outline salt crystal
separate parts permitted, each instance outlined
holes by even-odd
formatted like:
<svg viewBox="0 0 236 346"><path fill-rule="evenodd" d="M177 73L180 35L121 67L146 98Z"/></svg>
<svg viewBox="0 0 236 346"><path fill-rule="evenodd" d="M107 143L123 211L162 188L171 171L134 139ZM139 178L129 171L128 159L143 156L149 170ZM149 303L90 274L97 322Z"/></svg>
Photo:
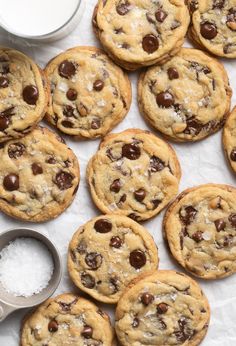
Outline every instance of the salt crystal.
<svg viewBox="0 0 236 346"><path fill-rule="evenodd" d="M20 296L29 297L42 291L48 284L53 273L54 268L53 259L46 246L38 240L31 238L18 238L10 243L0 251L0 281L5 290L15 296Z"/></svg>
<svg viewBox="0 0 236 346"><path fill-rule="evenodd" d="M205 231L202 235L203 239L207 241L211 239L211 233L207 231Z"/></svg>
<svg viewBox="0 0 236 346"><path fill-rule="evenodd" d="M58 85L58 89L63 92L67 92L68 88L67 84L63 82L60 82Z"/></svg>

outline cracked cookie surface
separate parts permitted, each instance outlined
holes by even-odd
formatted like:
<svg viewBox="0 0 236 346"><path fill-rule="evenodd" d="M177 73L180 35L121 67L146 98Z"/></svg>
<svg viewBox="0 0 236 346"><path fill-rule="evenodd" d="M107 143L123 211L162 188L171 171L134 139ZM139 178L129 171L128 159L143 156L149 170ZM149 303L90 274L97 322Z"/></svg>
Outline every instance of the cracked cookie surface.
<svg viewBox="0 0 236 346"><path fill-rule="evenodd" d="M158 213L173 199L177 192L181 173L180 166L176 155L171 146L164 141L147 131L135 129L130 129L120 133L107 135L101 143L98 151L90 160L87 167L87 178L93 200L99 209L106 214L119 214L128 216L137 221L149 219Z"/></svg>
<svg viewBox="0 0 236 346"><path fill-rule="evenodd" d="M94 298L105 303L117 303L122 293L130 281L139 275L148 271L157 269L158 261L158 252L154 241L152 237L144 227L127 217L118 215L104 215L91 220L81 227L74 235L69 245L68 258L68 268L70 276L77 287L89 294Z"/></svg>
<svg viewBox="0 0 236 346"><path fill-rule="evenodd" d="M192 15L192 22L189 31L189 35L195 42L215 55L227 58L235 58L236 56L236 1L234 0L188 0L190 12Z"/></svg>
<svg viewBox="0 0 236 346"><path fill-rule="evenodd" d="M1 163L0 186L0 210L11 216L24 220L38 222L45 221L56 217L64 211L72 202L77 191L80 178L78 161L72 150L68 148L61 138L47 128L37 127L31 133L20 139L7 142L0 150Z"/></svg>
<svg viewBox="0 0 236 346"><path fill-rule="evenodd" d="M115 324L116 332L122 346L141 346L145 345L152 346L170 346L174 345L195 346L199 345L207 331L210 315L210 311L208 302L199 285L192 279L184 274L173 271L155 271L148 275L138 278L129 285L119 301L116 310L116 320Z"/></svg>
<svg viewBox="0 0 236 346"><path fill-rule="evenodd" d="M0 142L22 137L33 129L43 117L49 96L49 90L47 81L42 70L27 56L20 52L10 48L0 47L0 132Z"/></svg>
<svg viewBox="0 0 236 346"><path fill-rule="evenodd" d="M94 12L93 19L93 26L96 34L104 48L113 59L117 63L129 70L134 70L140 67L152 65L156 63L161 63L175 54L180 48L183 42L189 23L189 15L187 7L183 0L162 0L158 1L154 0L99 0Z"/></svg>
<svg viewBox="0 0 236 346"><path fill-rule="evenodd" d="M223 144L225 153L228 160L233 171L236 173L236 107L234 107L225 124L223 134Z"/></svg>
<svg viewBox="0 0 236 346"><path fill-rule="evenodd" d="M94 138L103 136L119 123L125 116L130 108L131 100L131 86L127 75L123 72L121 68L115 65L102 50L100 50L95 47L76 47L66 51L50 61L45 70L47 76L51 84L51 97L49 106L46 115L46 119L64 133L78 138Z"/></svg>
<svg viewBox="0 0 236 346"><path fill-rule="evenodd" d="M236 272L236 188L226 185L208 184L186 190L181 194L177 198L168 209L164 218L163 227L171 252L175 259L188 271L194 275L204 279L215 279L228 276Z"/></svg>
<svg viewBox="0 0 236 346"><path fill-rule="evenodd" d="M199 140L219 130L223 125L230 109L231 98L232 92L229 83L227 74L222 64L201 51L194 49L182 48L176 56L162 66L151 67L145 72L141 74L138 85L138 98L140 110L153 127L172 139L176 141L194 141Z"/></svg>
<svg viewBox="0 0 236 346"><path fill-rule="evenodd" d="M41 305L28 317L24 320L21 335L21 346L68 346L111 346L115 345L113 342L114 335L108 315L101 310L93 303L83 298L81 298L73 294L66 293L47 300Z"/></svg>

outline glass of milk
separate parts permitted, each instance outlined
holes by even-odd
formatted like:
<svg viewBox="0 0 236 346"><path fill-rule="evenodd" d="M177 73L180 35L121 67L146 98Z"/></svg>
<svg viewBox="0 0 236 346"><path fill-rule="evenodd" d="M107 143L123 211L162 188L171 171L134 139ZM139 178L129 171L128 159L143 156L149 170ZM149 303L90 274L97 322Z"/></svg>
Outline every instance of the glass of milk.
<svg viewBox="0 0 236 346"><path fill-rule="evenodd" d="M82 6L84 2L83 0L0 0L0 24L4 29L13 34L20 37L37 41L46 41L48 42L59 39L69 34L77 25L81 17L83 11Z"/></svg>

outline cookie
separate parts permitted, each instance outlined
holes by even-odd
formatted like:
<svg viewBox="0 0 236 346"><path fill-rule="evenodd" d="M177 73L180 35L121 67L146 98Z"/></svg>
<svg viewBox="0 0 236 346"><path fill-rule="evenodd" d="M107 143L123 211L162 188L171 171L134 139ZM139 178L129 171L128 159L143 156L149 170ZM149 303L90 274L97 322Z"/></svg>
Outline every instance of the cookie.
<svg viewBox="0 0 236 346"><path fill-rule="evenodd" d="M146 231L144 227L127 217L116 215L104 215L91 220L81 227L74 235L69 245L68 258L68 268L70 276L76 286L90 295L94 298L105 303L117 303L122 293L130 281L139 275L148 271L157 269L158 263L158 252L154 241L151 235Z"/></svg>
<svg viewBox="0 0 236 346"><path fill-rule="evenodd" d="M218 56L228 58L236 58L236 37L235 33L236 29L236 0L188 0L192 19L192 22L190 26L189 33L190 38L203 48L207 50L211 53Z"/></svg>
<svg viewBox="0 0 236 346"><path fill-rule="evenodd" d="M163 228L172 254L179 264L194 275L204 279L215 279L228 276L236 272L236 189L232 186L212 184L208 184L188 189L181 193L166 212L163 224Z"/></svg>
<svg viewBox="0 0 236 346"><path fill-rule="evenodd" d="M20 52L10 48L0 47L0 132L0 143L12 139L20 138L32 130L43 117L48 102L49 94L48 82L47 81L42 70L27 56Z"/></svg>
<svg viewBox="0 0 236 346"><path fill-rule="evenodd" d="M196 346L200 344L207 331L210 315L210 309L207 299L198 284L192 279L184 274L173 271L155 271L147 275L141 276L129 285L119 301L116 310L116 321L115 326L117 335L120 341L122 346L138 345L159 346L170 346L175 345Z"/></svg>
<svg viewBox="0 0 236 346"><path fill-rule="evenodd" d="M85 299L69 293L65 293L53 298L47 300L34 311L23 323L21 334L21 346L32 346L53 345L62 346L66 345L77 346L81 345L100 346L114 346L113 341L114 335L108 315L91 302Z"/></svg>
<svg viewBox="0 0 236 346"><path fill-rule="evenodd" d="M167 0L163 1L145 0L99 0L94 12L92 22L95 33L100 41L104 48L116 63L128 70L134 70L143 66L148 66L157 63L161 63L175 55L182 45L189 23L189 15L187 7L183 0Z"/></svg>
<svg viewBox="0 0 236 346"><path fill-rule="evenodd" d="M151 125L169 138L176 141L197 141L219 130L223 125L230 109L230 105L232 92L229 83L227 74L222 64L199 50L194 49L182 48L176 56L163 65L151 67L141 74L138 85L138 99L140 111Z"/></svg>
<svg viewBox="0 0 236 346"><path fill-rule="evenodd" d="M105 135L123 119L129 110L131 102L131 86L127 75L117 66L113 63L103 51L94 47L78 47L70 49L54 58L47 66L45 71L51 84L51 97L49 106L46 115L46 119L64 133L79 138L95 138Z"/></svg>
<svg viewBox="0 0 236 346"><path fill-rule="evenodd" d="M176 155L171 146L159 138L147 131L136 129L129 129L120 133L107 135L101 143L98 151L90 160L87 167L87 178L93 200L99 209L105 214L119 214L128 216L136 221L140 221L148 219L154 216L164 208L177 193L181 172L180 166Z"/></svg>
<svg viewBox="0 0 236 346"><path fill-rule="evenodd" d="M233 171L236 173L236 107L234 107L229 117L228 117L224 127L223 136L223 145L226 156L228 160Z"/></svg>
<svg viewBox="0 0 236 346"><path fill-rule="evenodd" d="M77 190L80 178L78 161L73 152L63 143L61 138L51 131L45 128L37 127L29 134L19 140L13 140L6 143L0 150L0 210L9 215L16 218L27 221L39 222L48 220L56 217L60 214L70 205L74 198Z"/></svg>

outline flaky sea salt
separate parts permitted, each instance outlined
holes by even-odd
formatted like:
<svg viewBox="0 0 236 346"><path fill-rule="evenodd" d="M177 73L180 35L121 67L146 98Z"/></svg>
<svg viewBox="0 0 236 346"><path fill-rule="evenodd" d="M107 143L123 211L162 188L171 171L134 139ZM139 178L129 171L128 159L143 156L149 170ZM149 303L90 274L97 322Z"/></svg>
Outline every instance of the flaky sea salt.
<svg viewBox="0 0 236 346"><path fill-rule="evenodd" d="M53 273L54 268L53 259L46 246L38 240L31 238L18 238L10 243L5 247L4 247L0 253L0 282L6 291L16 296L20 296L29 297L42 291L48 284Z"/></svg>

